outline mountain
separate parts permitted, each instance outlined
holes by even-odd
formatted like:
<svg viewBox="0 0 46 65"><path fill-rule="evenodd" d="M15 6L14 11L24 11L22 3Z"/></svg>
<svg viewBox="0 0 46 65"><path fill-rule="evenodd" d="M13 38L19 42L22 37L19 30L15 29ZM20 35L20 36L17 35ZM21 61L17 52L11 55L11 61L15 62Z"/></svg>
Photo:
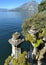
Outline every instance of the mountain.
<svg viewBox="0 0 46 65"><path fill-rule="evenodd" d="M8 11L8 9L0 8L0 12L4 12Z"/></svg>
<svg viewBox="0 0 46 65"><path fill-rule="evenodd" d="M25 3L19 7L17 8L12 9L9 11L17 11L21 12L26 11L34 12L34 13L38 11L38 3L35 1L31 1L33 2L29 2Z"/></svg>

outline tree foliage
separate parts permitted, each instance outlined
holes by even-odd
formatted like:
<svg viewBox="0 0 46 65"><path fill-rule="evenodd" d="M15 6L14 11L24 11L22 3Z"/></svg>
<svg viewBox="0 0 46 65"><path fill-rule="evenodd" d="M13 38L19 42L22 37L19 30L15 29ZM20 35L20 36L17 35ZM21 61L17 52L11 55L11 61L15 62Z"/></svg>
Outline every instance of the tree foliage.
<svg viewBox="0 0 46 65"><path fill-rule="evenodd" d="M9 63L12 59L12 64L15 65L30 65L30 64L26 58L25 59L25 54L26 56L27 52L23 52L19 57L18 59L17 57L17 59L10 56L6 59L4 65L9 65Z"/></svg>
<svg viewBox="0 0 46 65"><path fill-rule="evenodd" d="M41 0L43 1L39 4L38 8L39 12L46 11L46 0Z"/></svg>
<svg viewBox="0 0 46 65"><path fill-rule="evenodd" d="M34 15L30 18L25 20L22 26L23 32L25 35L31 27L32 26L34 25L36 28L43 29L43 28L46 29L46 14L40 13L38 13Z"/></svg>
<svg viewBox="0 0 46 65"><path fill-rule="evenodd" d="M34 45L34 47L39 47L39 45L43 43L42 39L39 40L38 39Z"/></svg>
<svg viewBox="0 0 46 65"><path fill-rule="evenodd" d="M36 40L35 36L31 35L32 34L27 34L25 38L27 40L25 41L30 41L30 43L33 42L37 41Z"/></svg>
<svg viewBox="0 0 46 65"><path fill-rule="evenodd" d="M13 57L11 56L9 56L5 61L4 65L9 65L9 63Z"/></svg>
<svg viewBox="0 0 46 65"><path fill-rule="evenodd" d="M31 18L27 19L26 20L22 26L23 32L26 40L30 42L31 43L35 43L35 46L33 47L38 47L41 43L42 38L46 35L46 14L39 12L41 13L38 13L32 16ZM27 32L31 29L32 25L33 26L39 30L39 33L37 35L33 36Z"/></svg>

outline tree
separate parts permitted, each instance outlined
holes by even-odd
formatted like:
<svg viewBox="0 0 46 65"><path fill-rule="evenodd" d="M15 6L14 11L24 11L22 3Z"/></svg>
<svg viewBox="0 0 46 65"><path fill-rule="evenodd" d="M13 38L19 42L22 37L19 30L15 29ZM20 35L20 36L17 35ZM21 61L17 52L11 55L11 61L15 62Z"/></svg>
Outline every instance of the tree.
<svg viewBox="0 0 46 65"><path fill-rule="evenodd" d="M46 14L39 12L41 13L38 13L32 16L32 17L25 21L22 27L23 31L26 41L29 41L31 43L35 43L34 47L38 47L41 43L43 39L43 38L46 34ZM32 35L27 32L31 29L32 25L33 26L39 30L38 34L36 35ZM26 26L25 27L25 25L26 25Z"/></svg>
<svg viewBox="0 0 46 65"><path fill-rule="evenodd" d="M46 0L41 0L43 1L39 4L38 8L39 12L46 11Z"/></svg>
<svg viewBox="0 0 46 65"><path fill-rule="evenodd" d="M17 59L13 57L9 56L5 61L4 65L9 65L9 64L12 60L12 64L15 65L30 65L30 64L26 58L25 59L25 55L28 53L24 51Z"/></svg>
<svg viewBox="0 0 46 65"><path fill-rule="evenodd" d="M14 57L10 56L5 60L5 61L4 65L9 65L9 63L12 59Z"/></svg>
<svg viewBox="0 0 46 65"><path fill-rule="evenodd" d="M25 59L25 55L28 53L24 52L18 57L20 58L16 59L14 57L13 61L13 65L30 65L30 64L26 58Z"/></svg>
<svg viewBox="0 0 46 65"><path fill-rule="evenodd" d="M22 26L23 32L25 35L31 27L32 26L34 25L36 28L43 29L43 28L46 29L46 14L40 13L38 13L34 15L30 18L25 20Z"/></svg>

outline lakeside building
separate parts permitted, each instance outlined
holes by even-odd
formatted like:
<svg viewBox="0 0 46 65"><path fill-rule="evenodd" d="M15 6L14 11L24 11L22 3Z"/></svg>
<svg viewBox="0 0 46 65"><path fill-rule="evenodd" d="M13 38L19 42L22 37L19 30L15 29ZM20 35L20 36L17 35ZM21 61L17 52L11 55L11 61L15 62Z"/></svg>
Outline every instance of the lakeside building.
<svg viewBox="0 0 46 65"><path fill-rule="evenodd" d="M21 48L18 47L18 45L19 45L25 40L20 38L22 37L19 36L21 36L20 33L17 32L13 34L11 39L8 40L8 41L12 46L12 52L11 56L15 57L13 58L18 58L21 53Z"/></svg>

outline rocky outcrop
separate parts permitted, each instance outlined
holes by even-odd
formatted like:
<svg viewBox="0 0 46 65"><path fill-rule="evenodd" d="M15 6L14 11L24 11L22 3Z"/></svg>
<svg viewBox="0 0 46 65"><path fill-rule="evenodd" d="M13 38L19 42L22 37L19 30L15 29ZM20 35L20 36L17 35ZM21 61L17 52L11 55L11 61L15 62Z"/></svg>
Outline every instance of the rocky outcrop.
<svg viewBox="0 0 46 65"><path fill-rule="evenodd" d="M29 55L33 57L30 57L30 61L31 65L46 65L46 59L45 61L46 57L46 56L43 55L46 55L46 42L45 45L41 50L39 50L36 48L33 49L33 53L31 50L30 53L32 52L32 55Z"/></svg>
<svg viewBox="0 0 46 65"><path fill-rule="evenodd" d="M40 50L38 60L42 60L40 59L44 58L44 54L46 53L46 44L44 48L43 46L43 49Z"/></svg>
<svg viewBox="0 0 46 65"><path fill-rule="evenodd" d="M33 39L34 39L33 35L35 35L35 39L37 40L32 42L32 39L30 38L31 39L31 43L33 47L32 54L32 59L37 61L37 65L42 65L42 63L41 59L45 58L44 57L45 52L46 54L46 41L45 30L41 30L34 27L36 26L32 26L28 32L31 36L32 34ZM31 48L30 47L30 49L31 49Z"/></svg>
<svg viewBox="0 0 46 65"><path fill-rule="evenodd" d="M45 45L39 52L40 53L36 55L38 61L38 65L43 65L44 64L45 65L45 63L42 64L42 59L46 58L44 56L44 55L46 52L46 42Z"/></svg>

